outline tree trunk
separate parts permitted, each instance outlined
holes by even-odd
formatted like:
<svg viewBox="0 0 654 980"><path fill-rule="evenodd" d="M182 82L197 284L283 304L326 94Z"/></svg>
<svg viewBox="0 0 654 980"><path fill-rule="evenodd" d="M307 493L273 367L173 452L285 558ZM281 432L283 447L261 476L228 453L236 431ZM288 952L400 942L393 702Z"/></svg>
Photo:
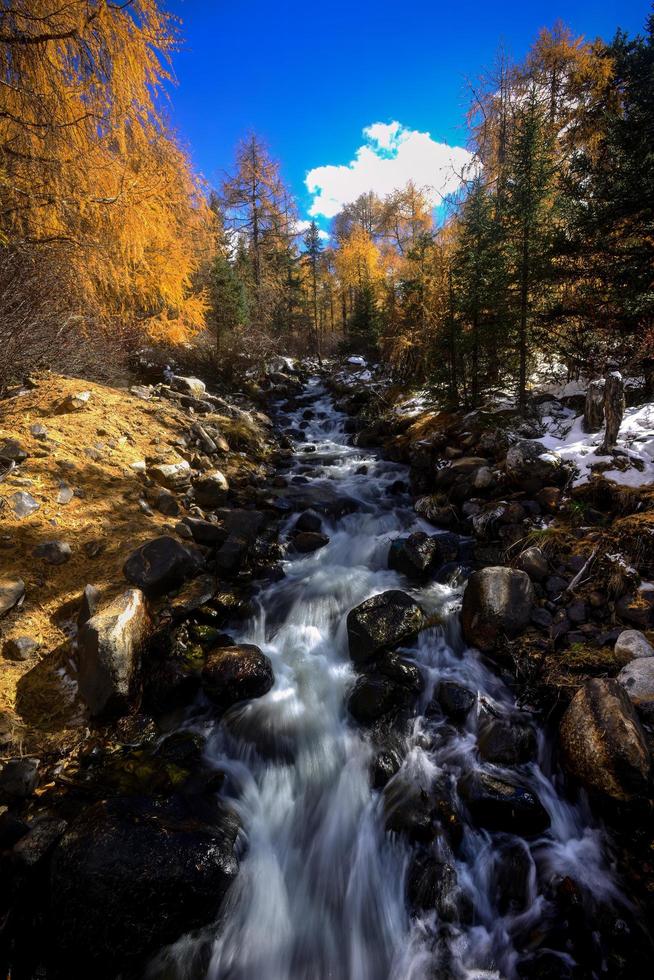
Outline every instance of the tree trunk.
<svg viewBox="0 0 654 980"><path fill-rule="evenodd" d="M604 414L606 422L604 439L598 453L602 455L610 454L615 447L620 426L624 415L625 405L624 382L619 371L610 371L606 376L604 388Z"/></svg>
<svg viewBox="0 0 654 980"><path fill-rule="evenodd" d="M597 432L601 430L604 420L604 389L605 383L603 379L598 379L589 384L585 400L584 411L584 427L586 432Z"/></svg>

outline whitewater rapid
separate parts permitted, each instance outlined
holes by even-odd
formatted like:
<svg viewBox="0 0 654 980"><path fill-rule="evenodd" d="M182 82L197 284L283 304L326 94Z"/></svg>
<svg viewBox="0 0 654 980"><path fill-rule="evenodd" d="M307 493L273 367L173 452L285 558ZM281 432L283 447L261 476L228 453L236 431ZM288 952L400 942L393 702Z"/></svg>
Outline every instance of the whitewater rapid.
<svg viewBox="0 0 654 980"><path fill-rule="evenodd" d="M241 869L215 925L181 940L158 955L147 972L150 980L405 980L516 977L526 938L548 915L547 883L558 876L582 883L597 901L611 901L618 894L604 857L602 833L583 804L568 802L551 767L550 750L541 731L538 735L538 760L517 767L483 766L497 775L519 775L520 783L537 793L551 820L551 828L538 839L488 833L469 822L462 805L463 838L454 854L443 840L433 846L456 870L458 892L469 912L458 921L440 922L436 912L410 915L406 898L406 881L412 853L411 844L385 830L385 799L408 777L426 788L437 779L453 781L479 763L476 752L477 710L459 730L426 710L439 681L454 680L477 692L478 700L506 718L520 713L508 688L474 651L465 649L458 626L461 584L433 583L418 589L386 565L392 538L416 530L437 531L416 515L397 482L409 479L406 468L348 444L344 418L318 379L310 381L300 406L280 418L297 430L308 405L313 410L288 472L289 479L307 474L313 489L322 485L358 502L357 511L323 523L330 543L312 554L287 558L284 579L263 585L256 596L257 614L232 636L238 642L257 643L272 660L276 684L265 697L233 708L222 723L196 712L187 724L207 737L207 755L212 766L226 774L223 794L238 812L244 829ZM347 697L356 677L348 653L345 619L349 610L370 596L395 587L408 592L443 623L424 632L402 655L419 666L426 683L407 742L403 767L384 791L371 789L370 769L375 751L367 734L348 717ZM526 901L521 909L499 912L495 884L499 852L511 845L524 854ZM563 977L574 962L564 948L555 950ZM294 514L282 530L293 527Z"/></svg>

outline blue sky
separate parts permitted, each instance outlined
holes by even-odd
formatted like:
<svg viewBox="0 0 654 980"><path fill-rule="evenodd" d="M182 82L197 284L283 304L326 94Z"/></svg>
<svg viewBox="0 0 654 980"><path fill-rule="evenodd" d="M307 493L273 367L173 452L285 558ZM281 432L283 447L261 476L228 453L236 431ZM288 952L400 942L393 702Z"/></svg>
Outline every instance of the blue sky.
<svg viewBox="0 0 654 980"><path fill-rule="evenodd" d="M459 146L465 145L466 78L473 78L491 63L500 42L518 59L524 55L541 26L550 26L558 16L586 38L612 37L618 25L632 35L642 30L650 8L650 0L579 0L575 2L527 0L498 3L414 0L326 0L310 3L293 0L167 0L165 7L182 18L183 49L173 57L177 86L172 93L172 120L200 172L214 185L219 184L222 172L230 167L236 141L251 128L265 138L305 213L334 210L335 203L318 204L304 185L307 171L329 165L348 165L363 144L365 157L395 155L399 141L408 164L432 150L436 161L445 151L417 138L427 132L433 142ZM399 122L403 130L380 129L364 138L362 131L373 124ZM362 172L352 181L348 173L327 171L329 179L345 177L348 188L366 179ZM390 172L382 169L386 181L392 179Z"/></svg>

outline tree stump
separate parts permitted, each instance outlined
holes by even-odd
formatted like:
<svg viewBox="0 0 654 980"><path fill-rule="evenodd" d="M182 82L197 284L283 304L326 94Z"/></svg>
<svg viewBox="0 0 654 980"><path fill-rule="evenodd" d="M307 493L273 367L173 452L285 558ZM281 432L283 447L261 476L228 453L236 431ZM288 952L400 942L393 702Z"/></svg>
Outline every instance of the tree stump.
<svg viewBox="0 0 654 980"><path fill-rule="evenodd" d="M607 373L604 388L604 414L606 422L604 439L599 454L610 454L615 447L620 426L623 418L626 405L625 399L623 378L619 371L613 369Z"/></svg>
<svg viewBox="0 0 654 980"><path fill-rule="evenodd" d="M596 432L600 431L604 422L604 391L605 383L604 379L598 379L593 381L589 384L585 400L584 411L584 428L586 432Z"/></svg>

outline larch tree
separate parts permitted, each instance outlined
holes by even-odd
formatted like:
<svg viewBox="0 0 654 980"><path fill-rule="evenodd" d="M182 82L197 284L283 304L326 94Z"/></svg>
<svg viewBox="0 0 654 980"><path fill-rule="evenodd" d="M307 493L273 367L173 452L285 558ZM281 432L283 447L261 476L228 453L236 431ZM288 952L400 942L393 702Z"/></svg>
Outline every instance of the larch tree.
<svg viewBox="0 0 654 980"><path fill-rule="evenodd" d="M0 216L4 268L20 269L38 261L58 272L67 286L71 311L79 321L109 324L113 335L128 324L167 339L185 340L203 324L205 297L194 286L194 276L208 253L208 214L202 191L187 158L168 131L160 109L163 88L170 78L166 63L175 44L175 24L154 0L137 0L123 5L100 0L71 0L63 4L48 0L1 0L0 9L0 169L3 189Z"/></svg>
<svg viewBox="0 0 654 980"><path fill-rule="evenodd" d="M315 221L312 221L304 237L304 244L305 248L304 259L309 272L314 340L316 352L319 360L321 359L321 344L319 312L318 293L320 266L322 247L319 229Z"/></svg>

